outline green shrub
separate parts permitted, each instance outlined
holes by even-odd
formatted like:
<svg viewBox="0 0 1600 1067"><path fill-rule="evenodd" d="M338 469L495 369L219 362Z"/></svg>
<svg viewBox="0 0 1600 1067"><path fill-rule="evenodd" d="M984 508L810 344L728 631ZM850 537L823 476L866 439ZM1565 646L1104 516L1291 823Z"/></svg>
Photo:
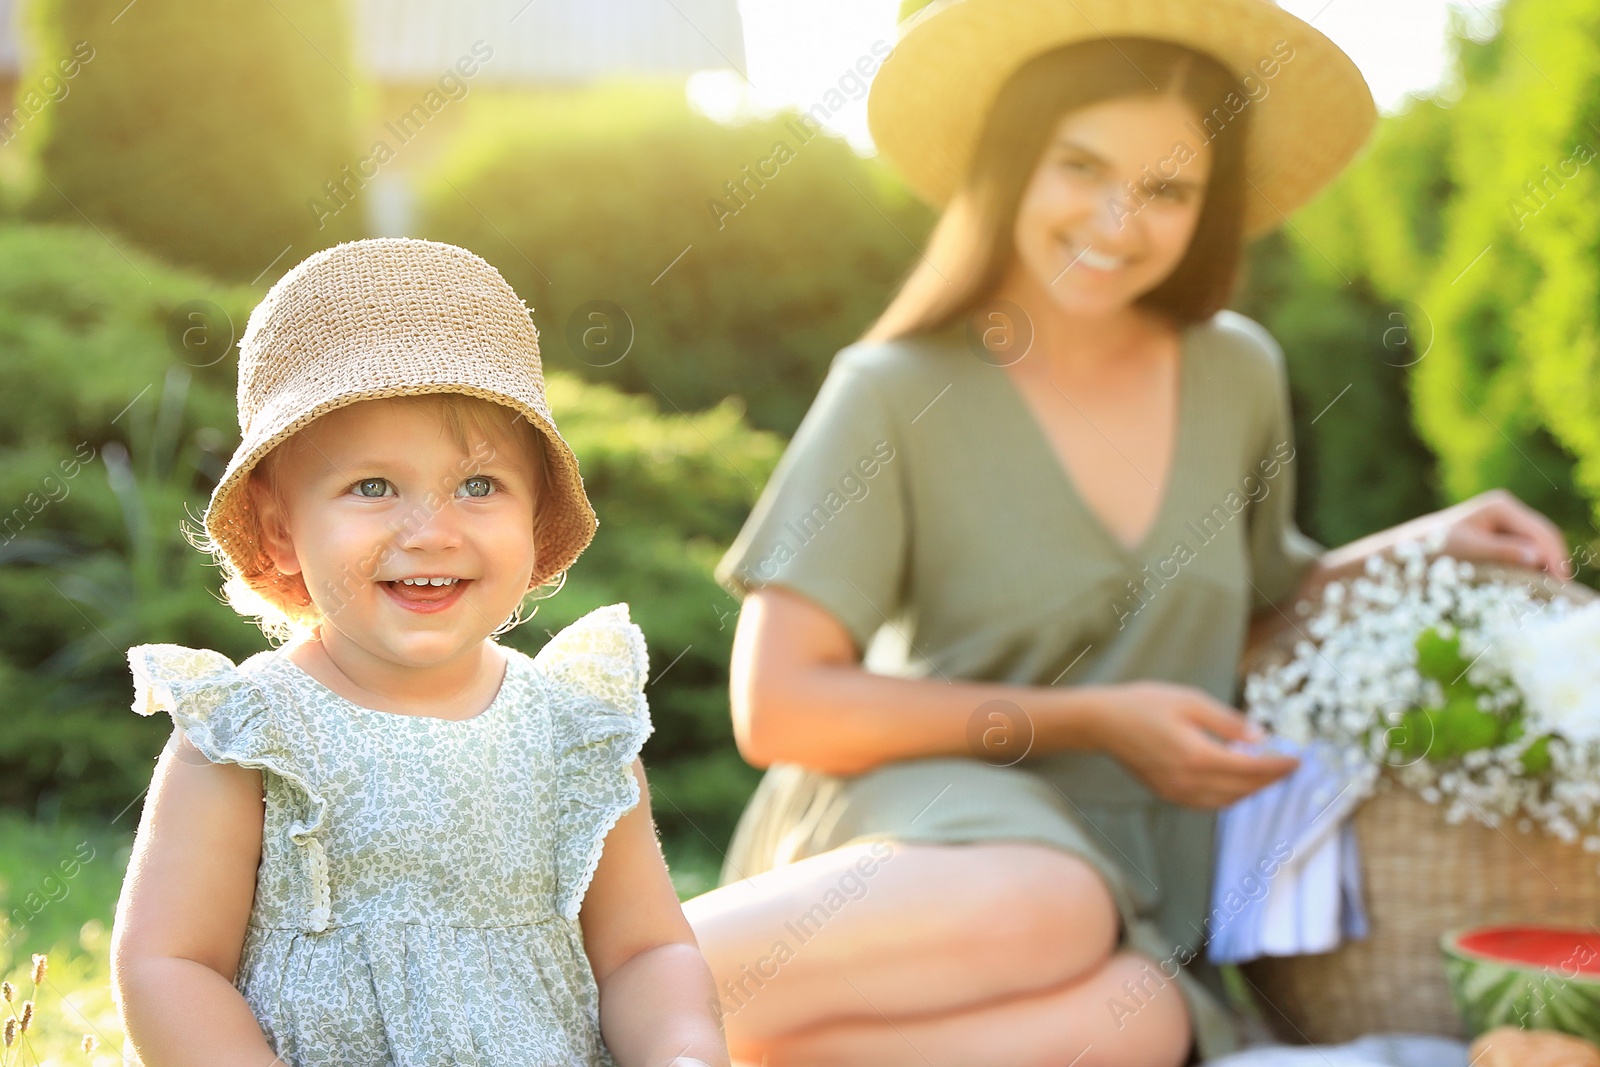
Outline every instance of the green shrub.
<svg viewBox="0 0 1600 1067"><path fill-rule="evenodd" d="M1407 362L1416 429L1438 457L1438 492L1449 501L1502 485L1561 524L1571 539L1593 541L1600 512L1600 357L1596 353L1600 292L1600 211L1593 159L1600 159L1600 42L1600 2L1509 0L1500 11L1504 33L1482 44L1460 35L1453 83L1437 98L1413 100L1403 112L1383 119L1369 151L1314 205L1295 219L1301 260L1328 304L1320 309L1310 295L1304 316L1329 316L1352 300L1386 309L1367 327L1401 343L1382 345L1388 362ZM1325 370L1348 358L1330 351Z"/></svg>
<svg viewBox="0 0 1600 1067"><path fill-rule="evenodd" d="M1303 415L1348 383L1352 391L1321 419L1311 440L1313 494L1360 527L1375 504L1392 501L1404 508L1412 485L1415 510L1501 485L1551 517L1578 543L1595 541L1600 513L1600 211L1595 174L1600 158L1600 1L1509 0L1500 11L1504 32L1482 43L1457 32L1455 70L1444 90L1382 120L1368 151L1316 202L1295 218L1289 259L1272 261L1284 274L1260 287L1260 313L1284 342ZM1404 368L1415 430L1438 458L1435 476L1398 422L1406 408L1393 393L1395 364Z"/></svg>
<svg viewBox="0 0 1600 1067"><path fill-rule="evenodd" d="M0 600L0 706L6 707L6 726L0 733L0 803L31 808L101 809L112 815L139 795L169 728L127 712L132 692L123 651L138 641L163 640L207 644L235 657L260 647L258 638L213 596L216 574L177 534L186 505L197 513L234 437L232 335L242 328L255 295L169 268L84 227L0 227L0 349L6 353L8 387L0 397Z"/></svg>
<svg viewBox="0 0 1600 1067"><path fill-rule="evenodd" d="M1439 450L1448 486L1457 496L1491 484L1505 484L1576 532L1593 538L1600 513L1600 362L1595 335L1600 323L1600 198L1595 172L1600 166L1600 106L1600 1L1511 0L1501 11L1505 37L1518 42L1515 50L1496 40L1467 72L1466 92L1455 110L1456 133L1449 162L1459 187L1446 212L1449 237L1418 299L1435 323L1434 354L1417 367L1416 386L1421 426Z"/></svg>
<svg viewBox="0 0 1600 1067"><path fill-rule="evenodd" d="M550 401L562 433L575 448L600 524L594 541L573 567L561 593L543 604L533 620L508 635L507 642L532 653L554 632L593 607L626 600L649 645L652 679L646 690L656 731L645 748L656 822L678 849L697 854L725 848L736 819L760 774L742 762L732 742L727 667L738 604L710 577L713 566L732 541L777 460L783 443L773 434L748 430L731 400L696 415L661 414L653 401L558 373L549 380Z"/></svg>
<svg viewBox="0 0 1600 1067"><path fill-rule="evenodd" d="M1349 276L1349 284L1303 235L1337 212L1337 201L1323 201L1297 216L1295 230L1277 232L1251 249L1250 282L1235 305L1267 326L1284 350L1290 382L1296 443L1297 521L1306 533L1332 548L1438 507L1432 456L1411 425L1407 367L1413 359L1397 307L1377 295L1360 272Z"/></svg>
<svg viewBox="0 0 1600 1067"><path fill-rule="evenodd" d="M457 140L424 182L422 233L473 248L497 264L534 310L550 365L656 399L666 411L706 409L732 394L745 400L752 425L788 434L798 423L834 355L874 318L917 256L932 216L874 161L861 160L841 139L809 131L793 113L726 128L691 111L678 84L618 83L538 97L475 96ZM606 301L626 314L594 307Z"/></svg>
<svg viewBox="0 0 1600 1067"><path fill-rule="evenodd" d="M66 95L44 104L22 127L18 141L29 145L39 173L23 210L26 218L92 224L122 235L173 263L201 267L220 277L250 281L274 264L278 273L318 249L359 235L358 212L342 212L321 228L308 204L355 159L355 106L358 93L346 4L319 0L276 0L265 4L236 0L138 0L41 0L31 4L33 48L19 84L21 94L62 76L57 61L88 51L76 74L64 80Z"/></svg>

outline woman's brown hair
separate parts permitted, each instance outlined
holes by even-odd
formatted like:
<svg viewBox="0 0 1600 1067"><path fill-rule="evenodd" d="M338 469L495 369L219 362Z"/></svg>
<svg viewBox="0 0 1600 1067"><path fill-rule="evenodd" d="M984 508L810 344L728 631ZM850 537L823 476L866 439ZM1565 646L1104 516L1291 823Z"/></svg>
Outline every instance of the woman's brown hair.
<svg viewBox="0 0 1600 1067"><path fill-rule="evenodd" d="M1230 300L1243 251L1244 155L1249 119L1248 94L1228 69L1209 55L1163 40L1128 37L1079 42L1044 53L1023 64L1003 85L985 121L967 175L935 225L924 254L882 314L860 339L877 342L940 329L965 318L984 303L999 285L1014 256L1013 225L1022 195L1061 117L1071 112L1112 98L1174 93L1194 109L1198 124L1190 127L1212 144L1212 167L1196 229L1184 257L1163 282L1135 303L1163 313L1181 326L1207 319ZM1247 103L1234 110L1224 105L1230 96Z"/></svg>

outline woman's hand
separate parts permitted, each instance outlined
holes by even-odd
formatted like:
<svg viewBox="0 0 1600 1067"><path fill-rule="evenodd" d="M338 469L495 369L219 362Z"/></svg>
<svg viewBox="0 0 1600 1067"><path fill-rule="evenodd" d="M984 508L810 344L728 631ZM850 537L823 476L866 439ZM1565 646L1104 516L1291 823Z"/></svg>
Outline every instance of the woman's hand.
<svg viewBox="0 0 1600 1067"><path fill-rule="evenodd" d="M1545 516L1524 504L1508 491L1496 487L1457 504L1367 536L1326 553L1304 583L1302 595L1330 579L1359 571L1368 555L1391 552L1399 542L1415 540L1431 542L1447 554L1465 560L1492 561L1544 570L1561 579L1573 578L1573 567L1563 532Z"/></svg>
<svg viewBox="0 0 1600 1067"><path fill-rule="evenodd" d="M1465 559L1499 561L1548 571L1558 578L1571 578L1568 548L1563 532L1544 515L1524 504L1507 490L1497 488L1484 492L1453 506L1414 520L1424 535L1439 532L1443 535L1442 549L1446 554Z"/></svg>
<svg viewBox="0 0 1600 1067"><path fill-rule="evenodd" d="M1496 487L1457 504L1378 532L1326 552L1306 573L1293 599L1317 599L1326 583L1360 573L1370 555L1390 554L1402 541L1420 541L1451 556L1465 560L1505 563L1547 572L1557 579L1569 580L1575 576L1576 561L1569 553L1563 532L1545 516L1524 504L1508 491ZM1282 625L1265 613L1253 622L1250 643L1254 645L1266 639ZM1280 609L1276 616L1286 619Z"/></svg>
<svg viewBox="0 0 1600 1067"><path fill-rule="evenodd" d="M1193 687L1159 682L1137 682L1105 687L1110 697L1096 717L1096 745L1114 756L1164 800L1192 807L1215 808L1226 806L1294 771L1299 761L1289 756L1253 755L1227 747L1226 741L1259 741L1261 732L1241 713Z"/></svg>

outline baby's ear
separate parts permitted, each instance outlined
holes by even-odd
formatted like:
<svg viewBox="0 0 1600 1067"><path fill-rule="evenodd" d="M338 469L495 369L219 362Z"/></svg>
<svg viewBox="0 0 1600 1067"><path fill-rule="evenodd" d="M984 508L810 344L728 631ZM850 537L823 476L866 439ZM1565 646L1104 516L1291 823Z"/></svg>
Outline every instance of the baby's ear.
<svg viewBox="0 0 1600 1067"><path fill-rule="evenodd" d="M252 473L245 486L252 508L256 514L262 549L278 570L286 575L298 574L301 569L288 532L284 509L265 484Z"/></svg>

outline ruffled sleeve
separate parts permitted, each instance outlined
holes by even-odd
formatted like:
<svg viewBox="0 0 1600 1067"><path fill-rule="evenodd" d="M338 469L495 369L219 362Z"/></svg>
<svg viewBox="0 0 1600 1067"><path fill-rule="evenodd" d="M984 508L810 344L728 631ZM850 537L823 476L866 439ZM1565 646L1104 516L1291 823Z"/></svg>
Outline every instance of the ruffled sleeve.
<svg viewBox="0 0 1600 1067"><path fill-rule="evenodd" d="M598 607L559 632L535 657L535 664L550 684L553 705L557 791L557 870L558 908L564 919L575 920L602 853L605 837L619 819L638 804L640 790L631 768L653 727L643 690L649 670L644 634L629 618L627 603Z"/></svg>
<svg viewBox="0 0 1600 1067"><path fill-rule="evenodd" d="M134 682L132 710L141 715L169 714L178 730L210 761L271 771L290 784L302 800L300 817L287 826L291 840L301 848L311 892L308 920L312 931L326 930L331 914L327 862L322 843L314 836L321 827L328 804L315 785L304 758L293 750L273 697L230 660L216 651L166 644L149 644L130 647L127 656Z"/></svg>

